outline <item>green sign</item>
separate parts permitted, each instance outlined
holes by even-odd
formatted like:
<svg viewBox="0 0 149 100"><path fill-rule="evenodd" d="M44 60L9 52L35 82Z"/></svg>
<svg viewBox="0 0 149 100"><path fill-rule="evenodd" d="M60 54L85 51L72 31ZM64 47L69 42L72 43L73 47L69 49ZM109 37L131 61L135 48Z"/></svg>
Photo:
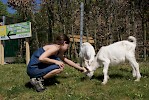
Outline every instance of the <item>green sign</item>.
<svg viewBox="0 0 149 100"><path fill-rule="evenodd" d="M31 37L31 22L24 22L20 23L14 24L4 26L0 26L0 40L2 40L15 39L20 38Z"/></svg>

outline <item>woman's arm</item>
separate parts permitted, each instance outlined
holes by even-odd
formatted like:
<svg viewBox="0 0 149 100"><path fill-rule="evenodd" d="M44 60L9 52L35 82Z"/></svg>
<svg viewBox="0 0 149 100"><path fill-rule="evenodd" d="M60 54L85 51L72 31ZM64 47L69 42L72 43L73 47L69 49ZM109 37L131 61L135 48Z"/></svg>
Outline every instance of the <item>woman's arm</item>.
<svg viewBox="0 0 149 100"><path fill-rule="evenodd" d="M79 65L68 59L64 57L63 60L64 62L73 67L76 69L77 69L82 72L86 72L87 71L84 67L80 67Z"/></svg>
<svg viewBox="0 0 149 100"><path fill-rule="evenodd" d="M54 59L50 59L49 56L54 55L58 52L59 49L55 46L50 46L50 48L49 46L47 50L45 50L45 52L39 57L39 61L44 63L51 64L53 63L59 65L60 67L64 67L64 63L61 61L56 60Z"/></svg>

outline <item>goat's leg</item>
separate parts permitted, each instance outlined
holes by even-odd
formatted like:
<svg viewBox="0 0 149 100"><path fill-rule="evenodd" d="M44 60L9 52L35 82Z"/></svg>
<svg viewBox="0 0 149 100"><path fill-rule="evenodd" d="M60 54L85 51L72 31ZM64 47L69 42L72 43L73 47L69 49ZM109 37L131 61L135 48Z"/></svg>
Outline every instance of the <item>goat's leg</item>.
<svg viewBox="0 0 149 100"><path fill-rule="evenodd" d="M131 62L130 64L133 70L132 69L132 73L133 77L137 77L136 69L135 68Z"/></svg>
<svg viewBox="0 0 149 100"><path fill-rule="evenodd" d="M129 60L131 65L133 69L133 75L136 75L137 79L134 81L140 81L141 75L139 69L139 64L137 63L135 58L133 58ZM135 70L135 71L134 72L134 70Z"/></svg>
<svg viewBox="0 0 149 100"><path fill-rule="evenodd" d="M109 63L107 62L103 62L104 67L103 70L104 78L102 83L104 86L107 82L109 78L108 73Z"/></svg>

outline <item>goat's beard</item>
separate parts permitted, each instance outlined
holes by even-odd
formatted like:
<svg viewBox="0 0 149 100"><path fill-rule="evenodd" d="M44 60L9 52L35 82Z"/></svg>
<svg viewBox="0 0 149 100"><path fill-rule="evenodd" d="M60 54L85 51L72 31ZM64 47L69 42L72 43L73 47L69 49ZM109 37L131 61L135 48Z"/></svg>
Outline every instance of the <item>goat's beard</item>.
<svg viewBox="0 0 149 100"><path fill-rule="evenodd" d="M88 76L89 78L93 78L92 77L94 73L94 71L92 71L88 72L90 71L86 72L86 76Z"/></svg>

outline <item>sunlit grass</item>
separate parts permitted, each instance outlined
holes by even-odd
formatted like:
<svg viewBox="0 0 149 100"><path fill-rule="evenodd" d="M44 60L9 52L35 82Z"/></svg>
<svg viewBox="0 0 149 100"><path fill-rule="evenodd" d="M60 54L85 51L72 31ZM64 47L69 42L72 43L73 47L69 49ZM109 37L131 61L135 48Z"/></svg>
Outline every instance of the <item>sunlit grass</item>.
<svg viewBox="0 0 149 100"><path fill-rule="evenodd" d="M140 70L142 77L140 82L135 82L131 72L132 70L130 66L126 64L115 66L110 67L109 72L110 79L106 85L101 85L103 78L102 68L99 68L95 71L93 79L89 79L85 77L85 75L70 67L66 66L65 70L54 78L58 81L51 85L48 85L46 90L43 92L39 93L34 90L30 88L25 87L25 85L29 80L29 78L26 73L26 65L24 64L10 64L2 66L0 66L0 77L1 75L0 84L0 100L148 100L149 96L148 94L149 92L149 68L148 63L140 63Z"/></svg>

